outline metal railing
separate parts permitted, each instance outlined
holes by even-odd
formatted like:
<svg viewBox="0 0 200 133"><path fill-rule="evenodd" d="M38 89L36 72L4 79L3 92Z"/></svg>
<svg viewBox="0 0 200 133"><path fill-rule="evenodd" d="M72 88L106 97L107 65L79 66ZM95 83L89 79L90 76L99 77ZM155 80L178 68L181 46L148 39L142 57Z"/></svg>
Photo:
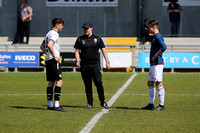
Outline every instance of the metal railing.
<svg viewBox="0 0 200 133"><path fill-rule="evenodd" d="M11 49L16 52L17 51L29 51L33 52L31 48L37 48L39 49L35 51L39 52L40 50L40 44L17 44L13 45L7 44L0 44L0 51L3 52L9 52ZM200 45L167 45L168 48L166 52L181 52L183 50L189 50L186 52L199 52L200 54ZM132 55L132 66L130 66L133 70L133 72L135 72L135 68L137 68L138 64L136 62L137 57L136 54L137 54L135 48L138 46L134 45L106 45L106 47L130 47ZM61 47L61 52L75 52L73 46L75 45L71 45L67 44L67 45L62 44ZM151 45L139 45L139 49L138 50L142 52L150 52L150 49ZM63 51L64 48L68 48L71 50L69 51ZM69 68L73 68L73 71L76 71L76 68L72 67L66 67ZM171 72L174 72L174 68L171 68ZM25 50L20 50L23 48L28 48ZM101 56L101 60L103 60L103 56ZM142 68L142 72L144 72L144 68ZM17 71L17 68L15 68L15 71ZM5 71L8 71L8 69L6 68L7 70Z"/></svg>
<svg viewBox="0 0 200 133"><path fill-rule="evenodd" d="M28 50L26 51L31 51L34 52L32 51L34 50L30 49L29 48L34 48L39 50L38 53L40 50L40 44L12 44L14 45L6 44L0 44L0 51L3 52L3 51L7 52L12 49L15 51L17 51L22 50L19 48L27 48L29 49L23 50L24 51ZM69 44L65 45L63 44L59 47L64 48L69 48L73 49L69 51L71 52L74 52L73 45L67 45Z"/></svg>

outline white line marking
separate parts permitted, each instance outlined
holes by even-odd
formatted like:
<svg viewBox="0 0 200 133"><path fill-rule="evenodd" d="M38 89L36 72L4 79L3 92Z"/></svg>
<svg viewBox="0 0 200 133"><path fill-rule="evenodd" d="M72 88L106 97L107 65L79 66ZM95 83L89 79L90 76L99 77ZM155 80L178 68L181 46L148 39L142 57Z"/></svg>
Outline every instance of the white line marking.
<svg viewBox="0 0 200 133"><path fill-rule="evenodd" d="M37 96L46 95L48 94L0 94L0 96ZM200 94L164 94L167 96L200 96ZM150 94L122 94L120 95L134 96L147 96ZM68 95L75 96L85 96L85 94L61 94L61 96L63 95L67 95L70 96ZM104 94L107 95L114 95L112 94ZM99 95L97 94L92 94L95 95Z"/></svg>
<svg viewBox="0 0 200 133"><path fill-rule="evenodd" d="M108 113L109 109L102 109L102 111L96 114L87 124L79 133L89 133L91 130L102 116L103 114ZM116 100L128 86L130 84L137 74L133 74L126 82L115 94L108 102L107 104L110 106L112 106L112 105Z"/></svg>

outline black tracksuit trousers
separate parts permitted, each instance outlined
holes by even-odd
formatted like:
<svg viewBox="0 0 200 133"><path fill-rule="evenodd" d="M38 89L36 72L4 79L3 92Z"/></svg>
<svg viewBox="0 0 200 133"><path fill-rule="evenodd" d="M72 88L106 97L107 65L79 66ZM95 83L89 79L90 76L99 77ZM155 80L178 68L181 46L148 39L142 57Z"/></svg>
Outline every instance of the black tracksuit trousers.
<svg viewBox="0 0 200 133"><path fill-rule="evenodd" d="M102 103L100 104L103 104L105 99L104 93L104 89L102 83L102 78L101 69L99 64L94 64L96 65L81 65L81 70L80 68L81 72L82 78L84 82L86 95L87 96L87 100L88 104L93 105L93 98L92 83L92 79L94 83L97 88L97 90L100 102Z"/></svg>

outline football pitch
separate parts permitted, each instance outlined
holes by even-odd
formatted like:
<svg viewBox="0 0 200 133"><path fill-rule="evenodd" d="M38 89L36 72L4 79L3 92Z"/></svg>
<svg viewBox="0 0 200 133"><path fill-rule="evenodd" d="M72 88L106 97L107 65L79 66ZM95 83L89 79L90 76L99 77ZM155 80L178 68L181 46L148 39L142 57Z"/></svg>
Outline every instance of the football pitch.
<svg viewBox="0 0 200 133"><path fill-rule="evenodd" d="M46 85L47 87L46 77L45 73L0 73L0 132L4 133L42 132L51 133L49 132L79 133L95 115L102 111L98 98L95 86L93 84L94 102L94 108L88 110L84 108L86 104L86 99L84 87L80 73L63 73L63 85L61 95L60 103L67 112L60 112L47 110ZM164 73L163 78L163 82L166 94L165 97L165 111L155 111L141 110L140 108L148 104L148 86L147 88L148 73L138 73L130 83L114 102L108 112L104 113L96 123L90 132L95 133L145 133L149 132L156 133L160 132L173 133L175 132L196 133L200 132L200 73ZM103 73L103 82L106 100L107 103L128 80L134 73ZM155 105L156 107L159 103L158 97L156 93Z"/></svg>

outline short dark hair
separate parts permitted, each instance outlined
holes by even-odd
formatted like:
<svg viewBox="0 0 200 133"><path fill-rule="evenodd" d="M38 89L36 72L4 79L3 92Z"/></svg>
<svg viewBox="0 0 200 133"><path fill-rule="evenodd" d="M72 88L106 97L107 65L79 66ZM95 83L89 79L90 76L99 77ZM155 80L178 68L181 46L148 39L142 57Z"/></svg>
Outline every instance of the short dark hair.
<svg viewBox="0 0 200 133"><path fill-rule="evenodd" d="M157 20L150 20L148 23L149 28L150 27L153 27L154 25L158 26L159 24Z"/></svg>
<svg viewBox="0 0 200 133"><path fill-rule="evenodd" d="M64 20L61 18L55 18L52 20L52 24L54 28L56 25L57 24L63 24L64 26Z"/></svg>
<svg viewBox="0 0 200 133"><path fill-rule="evenodd" d="M26 3L27 5L27 0L21 0L21 1Z"/></svg>

